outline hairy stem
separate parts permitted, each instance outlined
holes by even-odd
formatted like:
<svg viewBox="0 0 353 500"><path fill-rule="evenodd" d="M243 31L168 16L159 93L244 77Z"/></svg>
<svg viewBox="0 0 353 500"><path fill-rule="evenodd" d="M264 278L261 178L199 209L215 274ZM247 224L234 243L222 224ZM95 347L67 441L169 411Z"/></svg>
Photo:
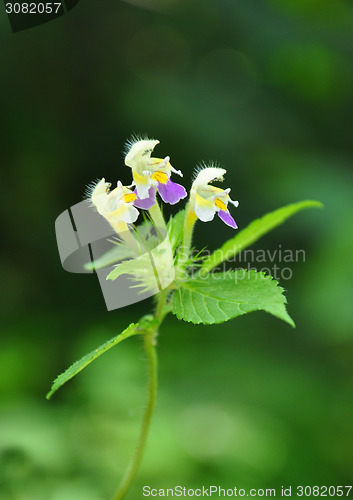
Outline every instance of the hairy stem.
<svg viewBox="0 0 353 500"><path fill-rule="evenodd" d="M148 359L149 372L148 375L148 395L147 406L145 412L137 445L133 457L122 481L113 499L114 500L122 500L125 496L135 478L137 472L142 459L155 407L156 403L158 382L157 365L158 367L156 348L154 344L154 334L150 333L144 335L144 341L145 349Z"/></svg>
<svg viewBox="0 0 353 500"><path fill-rule="evenodd" d="M196 215L190 206L190 201L187 206L186 211L183 230L183 237L182 246L180 250L180 254L178 259L178 263L176 273L177 277L183 278L187 264L188 260L190 256L192 245L192 240L194 225L197 219Z"/></svg>
<svg viewBox="0 0 353 500"><path fill-rule="evenodd" d="M158 227L164 229L165 231L167 230L165 221L161 210L159 205L157 201L156 202L149 210L149 213L153 221L157 228Z"/></svg>
<svg viewBox="0 0 353 500"><path fill-rule="evenodd" d="M189 203L186 212L184 224L183 239L183 252L187 259L188 255L189 256L191 248L194 225L197 219L197 217L193 210L191 208Z"/></svg>
<svg viewBox="0 0 353 500"><path fill-rule="evenodd" d="M122 500L125 496L133 482L142 460L144 451L146 444L150 427L156 404L158 384L158 363L156 347L156 338L158 333L158 329L165 315L165 303L168 291L164 290L159 294L155 312L155 318L157 321L152 328L147 330L144 336L144 345L148 363L148 388L147 403L138 441L131 461L128 468L116 493L112 500Z"/></svg>

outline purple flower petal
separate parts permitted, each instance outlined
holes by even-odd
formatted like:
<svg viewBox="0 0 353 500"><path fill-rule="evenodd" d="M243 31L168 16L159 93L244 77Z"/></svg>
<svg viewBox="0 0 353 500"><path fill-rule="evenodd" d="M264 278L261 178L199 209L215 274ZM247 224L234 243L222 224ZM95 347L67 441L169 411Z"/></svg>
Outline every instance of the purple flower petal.
<svg viewBox="0 0 353 500"><path fill-rule="evenodd" d="M238 227L236 223L228 210L227 211L223 210L219 210L218 215L221 220L226 224L231 227L235 229Z"/></svg>
<svg viewBox="0 0 353 500"><path fill-rule="evenodd" d="M158 192L164 202L174 205L175 204L188 195L185 189L182 185L175 183L170 180L168 180L165 184L159 183L157 187Z"/></svg>
<svg viewBox="0 0 353 500"><path fill-rule="evenodd" d="M137 198L134 202L134 206L141 209L147 210L151 208L155 203L156 202L155 198L156 194L156 191L154 186L149 187L149 196L144 199L140 199L138 196ZM137 191L135 188L134 192L137 196Z"/></svg>

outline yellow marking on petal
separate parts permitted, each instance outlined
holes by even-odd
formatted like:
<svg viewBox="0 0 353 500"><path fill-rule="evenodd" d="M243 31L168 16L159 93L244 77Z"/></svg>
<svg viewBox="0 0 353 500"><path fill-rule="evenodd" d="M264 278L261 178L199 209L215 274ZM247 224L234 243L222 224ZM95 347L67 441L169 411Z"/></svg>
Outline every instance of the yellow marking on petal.
<svg viewBox="0 0 353 500"><path fill-rule="evenodd" d="M217 198L215 200L215 204L219 209L223 211L227 211L228 210L226 204L225 206L224 202Z"/></svg>
<svg viewBox="0 0 353 500"><path fill-rule="evenodd" d="M123 196L123 200L125 203L129 203L132 202L137 199L137 195L134 193L128 193Z"/></svg>
<svg viewBox="0 0 353 500"><path fill-rule="evenodd" d="M158 172L154 172L151 176L151 178L159 183L164 184L168 182L169 180L168 176L163 172L157 171Z"/></svg>
<svg viewBox="0 0 353 500"><path fill-rule="evenodd" d="M149 184L149 178L146 176L138 174L137 172L133 170L133 178L136 184L136 185L141 184Z"/></svg>
<svg viewBox="0 0 353 500"><path fill-rule="evenodd" d="M208 200L204 198L197 193L196 192L195 203L195 208L194 210L197 216L201 221L206 222L212 220L214 218L216 211L214 200L213 198Z"/></svg>
<svg viewBox="0 0 353 500"><path fill-rule="evenodd" d="M195 201L196 199L196 204L197 204L201 207L213 208L214 206L214 205L213 201L208 200L201 196L196 192Z"/></svg>
<svg viewBox="0 0 353 500"><path fill-rule="evenodd" d="M129 207L123 204L120 204L120 205L117 209L113 211L108 213L106 216L107 220L111 221L112 220L116 219L120 219L123 214L127 211Z"/></svg>

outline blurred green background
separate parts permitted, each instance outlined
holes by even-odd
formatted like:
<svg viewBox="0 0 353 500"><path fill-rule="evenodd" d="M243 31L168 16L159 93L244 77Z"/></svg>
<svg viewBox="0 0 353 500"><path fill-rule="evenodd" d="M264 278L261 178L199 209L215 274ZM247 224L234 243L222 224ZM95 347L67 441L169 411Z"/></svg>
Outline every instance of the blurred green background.
<svg viewBox="0 0 353 500"><path fill-rule="evenodd" d="M0 500L102 500L110 497L123 473L135 444L145 402L146 364L140 338L130 339L95 362L49 401L44 398L53 378L73 361L117 333L152 307L150 301L107 313L96 277L63 272L57 252L53 222L62 211L81 200L86 185L98 177L130 183L129 170L123 166L123 143L134 131L159 139L158 155L170 155L173 165L184 172L183 184L189 188L194 167L200 160L216 160L227 169L226 185L241 205L232 213L241 229L258 216L286 204L308 198L322 201L326 209L304 211L256 243L256 249L305 249L306 261L292 264L293 278L280 284L287 289L288 309L297 324L296 330L260 311L219 326L192 326L168 317L159 336L160 395L148 447L138 478L128 498L142 498L142 485L157 487L220 485L227 488L278 488L291 485L352 485L353 451L353 414L352 223L353 5L344 0L225 0L209 1L149 0L96 2L85 0L60 19L13 35L4 12L0 14L1 159L2 176L1 207L3 214L1 273L2 280L0 362ZM198 223L195 244L215 248L234 233L217 219L209 224Z"/></svg>

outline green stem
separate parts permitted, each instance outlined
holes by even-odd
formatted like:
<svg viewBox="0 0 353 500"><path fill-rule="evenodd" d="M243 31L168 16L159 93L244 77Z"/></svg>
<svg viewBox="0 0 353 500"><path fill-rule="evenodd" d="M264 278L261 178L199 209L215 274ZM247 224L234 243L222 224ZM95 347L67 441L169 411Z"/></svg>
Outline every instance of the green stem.
<svg viewBox="0 0 353 500"><path fill-rule="evenodd" d="M183 232L183 250L184 254L188 257L191 249L193 232L195 220L196 220L196 217L191 209L189 204L187 207L185 217Z"/></svg>
<svg viewBox="0 0 353 500"><path fill-rule="evenodd" d="M150 427L156 404L158 384L158 363L156 347L156 338L158 333L158 329L165 315L164 309L167 293L166 289L158 295L158 300L154 317L158 320L152 329L147 330L144 336L144 345L148 363L148 388L147 405L143 419L139 438L130 464L115 495L112 500L122 500L128 491L134 480L142 459L147 440Z"/></svg>
<svg viewBox="0 0 353 500"><path fill-rule="evenodd" d="M150 334L145 334L144 339L145 350L148 357L149 372L148 393L148 399L138 442L130 464L120 485L118 490L112 500L122 500L126 494L134 480L142 459L156 403L158 382L157 367L158 366L156 348L154 344L154 336L151 332Z"/></svg>
<svg viewBox="0 0 353 500"><path fill-rule="evenodd" d="M158 298L155 311L155 316L159 321L158 325L156 329L157 330L159 330L158 329L164 318L166 314L165 311L165 305L168 292L168 289L163 289L157 296ZM156 331L155 338L157 335L157 331Z"/></svg>
<svg viewBox="0 0 353 500"><path fill-rule="evenodd" d="M149 210L150 215L153 221L156 226L157 227L161 228L167 231L167 229L165 221L161 210L159 205L157 201L156 202Z"/></svg>
<svg viewBox="0 0 353 500"><path fill-rule="evenodd" d="M183 278L185 272L185 268L188 260L190 256L192 245L192 240L194 225L197 219L197 217L191 207L189 202L187 206L186 211L183 230L183 240L177 267L176 274L178 278Z"/></svg>

